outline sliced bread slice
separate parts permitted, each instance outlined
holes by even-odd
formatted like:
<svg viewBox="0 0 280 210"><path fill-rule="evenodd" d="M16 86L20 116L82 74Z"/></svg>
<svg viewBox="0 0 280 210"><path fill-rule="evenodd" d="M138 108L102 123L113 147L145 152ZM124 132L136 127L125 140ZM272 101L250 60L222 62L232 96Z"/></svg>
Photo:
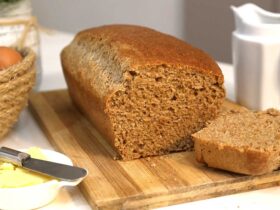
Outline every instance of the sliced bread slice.
<svg viewBox="0 0 280 210"><path fill-rule="evenodd" d="M205 163L210 167L222 169L243 174L257 175L267 173L277 169L280 165L280 111L273 109L269 109L265 111L259 112L246 111L241 113L234 113L226 115L223 115L212 121L203 129L193 135L195 154L197 161Z"/></svg>

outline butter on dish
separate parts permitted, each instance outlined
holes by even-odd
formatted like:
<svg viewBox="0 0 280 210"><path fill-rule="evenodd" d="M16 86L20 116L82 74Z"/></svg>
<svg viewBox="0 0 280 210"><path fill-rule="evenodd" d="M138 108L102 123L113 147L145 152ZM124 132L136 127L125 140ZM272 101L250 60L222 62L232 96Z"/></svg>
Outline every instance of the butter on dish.
<svg viewBox="0 0 280 210"><path fill-rule="evenodd" d="M0 188L16 188L29 186L43 183L47 182L51 180L49 177L32 172L14 165L13 164L0 161ZM45 156L40 148L34 147L32 147L27 150L27 153L31 155L31 157L39 159L46 160L46 156Z"/></svg>

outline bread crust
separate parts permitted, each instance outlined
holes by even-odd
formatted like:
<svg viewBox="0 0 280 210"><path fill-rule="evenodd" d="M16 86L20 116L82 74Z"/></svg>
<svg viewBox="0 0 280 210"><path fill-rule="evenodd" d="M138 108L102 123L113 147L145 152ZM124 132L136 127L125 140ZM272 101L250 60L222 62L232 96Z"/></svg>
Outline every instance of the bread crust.
<svg viewBox="0 0 280 210"><path fill-rule="evenodd" d="M84 86L83 83L72 76L67 69L68 68L63 68L63 70L68 86L68 90L73 103L83 114L88 120L92 122L95 128L107 139L110 144L114 147L114 134L112 130L112 126L110 120L108 116L102 108L101 102L95 92L88 89L87 86Z"/></svg>
<svg viewBox="0 0 280 210"><path fill-rule="evenodd" d="M108 25L89 29L79 32L75 38L74 42L82 42L86 39L89 45L97 39L104 39L112 48L116 50L119 58L125 62L129 61L131 68L138 68L139 66L160 65L164 64L184 69L189 68L193 68L200 72L213 76L214 75L219 77L219 82L223 84L223 75L218 65L211 57L201 50L190 45L174 37L154 30L146 27L130 25Z"/></svg>

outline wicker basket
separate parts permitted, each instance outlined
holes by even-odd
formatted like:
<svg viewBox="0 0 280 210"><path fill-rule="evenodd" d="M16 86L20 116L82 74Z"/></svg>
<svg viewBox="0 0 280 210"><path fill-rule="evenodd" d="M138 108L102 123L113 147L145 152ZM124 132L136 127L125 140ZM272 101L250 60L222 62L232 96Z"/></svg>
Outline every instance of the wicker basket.
<svg viewBox="0 0 280 210"><path fill-rule="evenodd" d="M35 78L36 74L35 67L35 53L31 49L27 48L23 48L20 52L24 59L19 63L8 68L0 71L0 138L6 135L18 119L19 115L23 108L27 105L29 93L35 83Z"/></svg>

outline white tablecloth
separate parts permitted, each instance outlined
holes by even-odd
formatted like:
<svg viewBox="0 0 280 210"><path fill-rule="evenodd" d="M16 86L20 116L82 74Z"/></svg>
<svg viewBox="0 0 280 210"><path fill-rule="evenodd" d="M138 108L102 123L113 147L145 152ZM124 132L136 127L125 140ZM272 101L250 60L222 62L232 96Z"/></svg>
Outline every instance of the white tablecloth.
<svg viewBox="0 0 280 210"><path fill-rule="evenodd" d="M280 197L280 187L274 187L255 191L226 196L210 199L161 208L162 209L176 210L183 209L195 210L202 209L228 210L239 209L263 209L280 209L280 203L278 200ZM42 73L42 81L39 87L39 90L49 90L66 88L65 80L64 80L60 64L60 59L59 55L62 48L68 44L73 39L73 35L55 31L41 32L41 51ZM27 148L33 146L38 146L45 149L53 149L45 136L27 109L25 109L22 113L18 122L9 135L4 139L0 141L0 146L6 145L5 146L17 149ZM50 204L42 208L44 210L48 210L65 209L70 210L74 209L85 210L91 209L77 187L75 187L62 189L57 198ZM225 77L225 86L227 90L227 97L234 100L233 70L231 65L222 63L219 63Z"/></svg>

